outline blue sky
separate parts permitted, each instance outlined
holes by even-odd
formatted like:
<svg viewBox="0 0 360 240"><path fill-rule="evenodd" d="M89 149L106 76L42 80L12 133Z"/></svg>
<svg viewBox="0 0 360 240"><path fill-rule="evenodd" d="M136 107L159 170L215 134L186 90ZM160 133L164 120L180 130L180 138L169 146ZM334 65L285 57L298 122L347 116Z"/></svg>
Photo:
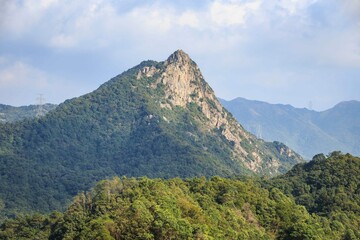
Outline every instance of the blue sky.
<svg viewBox="0 0 360 240"><path fill-rule="evenodd" d="M0 103L19 106L36 103L37 94L42 93L48 102L57 103L90 92L112 77L148 59L160 61L164 60L177 49L183 49L200 67L206 80L212 87L218 96L229 100L236 97L242 97L276 103L290 104L297 107L312 107L316 110L324 110L343 100L360 100L360 0L228 0L172 1L160 0L156 1L104 0L0 0L1 7L0 12Z"/></svg>

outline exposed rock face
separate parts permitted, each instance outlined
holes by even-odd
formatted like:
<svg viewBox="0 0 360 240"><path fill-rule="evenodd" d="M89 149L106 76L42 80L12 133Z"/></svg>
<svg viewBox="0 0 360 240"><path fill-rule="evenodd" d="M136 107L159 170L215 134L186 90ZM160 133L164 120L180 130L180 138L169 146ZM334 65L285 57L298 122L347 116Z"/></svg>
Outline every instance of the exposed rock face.
<svg viewBox="0 0 360 240"><path fill-rule="evenodd" d="M255 172L262 172L262 168L271 168L273 173L277 173L281 163L276 157L268 159L266 163L263 158L269 155L261 151L259 146L265 143L246 131L219 102L210 86L205 81L196 63L182 50L178 50L171 55L166 61L160 63L160 67L147 66L138 72L137 79L144 77L153 77L155 73L159 74L157 79L150 87L154 88L162 86L165 91L165 98L171 104L160 104L162 108L167 108L171 109L175 106L186 107L191 103L197 104L208 120L200 123L209 131L220 131L222 135L232 146L234 160L240 160L249 169ZM286 149L280 149L280 155L284 154L290 157L291 150L285 146ZM244 146L248 146L246 150Z"/></svg>
<svg viewBox="0 0 360 240"><path fill-rule="evenodd" d="M171 101L173 105L178 106L186 106L186 104L194 100L203 99L209 95L209 89L206 89L206 84L202 84L199 80L203 79L201 73L195 63L191 60L187 54L180 50L173 54L164 62L165 70L162 75L158 82L164 84L166 89L166 97Z"/></svg>
<svg viewBox="0 0 360 240"><path fill-rule="evenodd" d="M236 153L246 156L247 152L242 148L240 143L243 138L249 139L249 134L244 131L239 132L234 129L240 129L239 123L233 122L236 126L231 126L228 117L228 112L224 109L215 96L214 92L211 88L205 81L200 70L195 62L191 60L187 54L181 50L179 50L174 53L164 62L165 70L157 82L165 85L166 98L170 99L171 103L175 106L185 107L189 103L193 102L200 106L203 113L209 120L209 122L203 123L210 125L207 127L221 129L223 136L229 141L233 142Z"/></svg>

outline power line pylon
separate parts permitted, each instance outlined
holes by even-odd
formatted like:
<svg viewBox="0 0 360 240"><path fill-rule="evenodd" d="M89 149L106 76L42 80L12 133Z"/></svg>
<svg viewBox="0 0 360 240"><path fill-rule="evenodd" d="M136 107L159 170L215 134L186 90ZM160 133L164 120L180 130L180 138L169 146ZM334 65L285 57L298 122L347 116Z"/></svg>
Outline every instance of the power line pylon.
<svg viewBox="0 0 360 240"><path fill-rule="evenodd" d="M46 113L46 111L43 106L45 101L45 97L44 99L43 94L38 94L37 100L37 104L36 117L39 118L45 115Z"/></svg>

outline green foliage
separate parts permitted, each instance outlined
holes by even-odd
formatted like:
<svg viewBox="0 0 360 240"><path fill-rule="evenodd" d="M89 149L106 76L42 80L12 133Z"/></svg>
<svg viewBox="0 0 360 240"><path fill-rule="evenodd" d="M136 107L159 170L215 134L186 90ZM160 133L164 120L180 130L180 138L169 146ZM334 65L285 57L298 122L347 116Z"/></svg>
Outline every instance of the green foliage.
<svg viewBox="0 0 360 240"><path fill-rule="evenodd" d="M258 183L249 180L245 181L233 180L216 177L207 180L203 177L186 180L176 179L165 180L144 178L136 179L116 178L99 182L91 192L77 195L65 213L56 217L35 215L25 222L23 218L18 218L7 222L1 226L0 236L13 236L5 239L15 239L21 236L39 236L51 239L321 239L327 236L321 228L321 223L314 218L302 207L276 189L269 191L260 187Z"/></svg>
<svg viewBox="0 0 360 240"><path fill-rule="evenodd" d="M35 214L31 216L19 216L15 219L7 220L1 225L0 230L0 239L9 240L21 240L36 239L40 240L44 239L48 239L51 232L51 227L62 218L62 214L58 212L54 212L48 216L43 215L39 214Z"/></svg>
<svg viewBox="0 0 360 240"><path fill-rule="evenodd" d="M359 239L360 237L360 177L360 159L349 154L342 154L338 152L332 152L327 158L322 154L316 155L310 163L296 165L292 170L285 174L270 180L265 185L268 187L276 187L280 189L289 196L293 196L298 204L304 205L309 212L325 217L329 220L329 227L336 237L342 236L349 239Z"/></svg>

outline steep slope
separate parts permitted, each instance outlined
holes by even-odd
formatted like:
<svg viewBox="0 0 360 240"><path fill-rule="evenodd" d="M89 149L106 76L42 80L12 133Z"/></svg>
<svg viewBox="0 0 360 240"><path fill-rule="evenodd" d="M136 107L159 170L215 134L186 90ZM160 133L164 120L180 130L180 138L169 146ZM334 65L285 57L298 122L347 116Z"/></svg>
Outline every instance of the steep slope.
<svg viewBox="0 0 360 240"><path fill-rule="evenodd" d="M44 104L39 107L39 105L31 105L27 106L15 107L8 105L0 104L0 122L14 122L29 118L35 118L38 114L43 115L52 110L56 108L57 105L53 104Z"/></svg>
<svg viewBox="0 0 360 240"><path fill-rule="evenodd" d="M227 176L250 174L276 174L285 171L303 159L281 143L269 143L259 140L244 130L228 112L219 103L212 90L204 80L196 64L182 50L174 52L165 62L146 61L112 79L93 92L64 102L44 117L15 124L0 124L0 197L5 203L5 208L11 213L18 209L47 211L53 209L61 209L69 199L79 191L90 188L95 181L114 175L161 177L167 178L171 177L210 176L216 175Z"/></svg>
<svg viewBox="0 0 360 240"><path fill-rule="evenodd" d="M268 181L269 186L278 188L288 195L294 197L297 203L305 206L310 213L314 213L326 217L332 221L334 227L345 235L354 236L343 239L360 239L360 158L338 152L333 152L327 158L322 154L316 155L313 160L305 164L301 164L294 166L294 168L284 175L277 177Z"/></svg>
<svg viewBox="0 0 360 240"><path fill-rule="evenodd" d="M268 141L279 141L284 142L307 159L311 159L316 153L328 153L335 150L339 150L352 153L356 155L360 155L360 128L360 102L354 101L348 102L344 102L327 111L319 112L296 108L289 105L271 104L265 102L249 100L242 98L237 98L231 101L221 100L221 102L247 130Z"/></svg>

